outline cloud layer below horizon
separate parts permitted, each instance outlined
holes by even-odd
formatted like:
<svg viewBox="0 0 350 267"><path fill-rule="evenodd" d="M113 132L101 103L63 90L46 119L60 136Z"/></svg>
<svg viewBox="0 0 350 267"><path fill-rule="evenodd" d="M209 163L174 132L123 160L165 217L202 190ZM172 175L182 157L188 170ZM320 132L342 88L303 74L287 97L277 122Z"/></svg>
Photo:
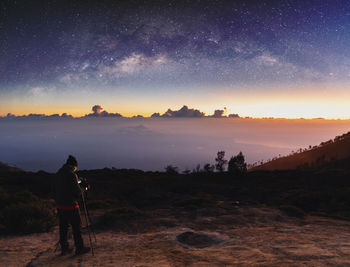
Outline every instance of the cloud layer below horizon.
<svg viewBox="0 0 350 267"><path fill-rule="evenodd" d="M198 164L213 163L217 151L224 150L227 158L242 151L249 163L264 160L289 153L294 150L323 142L349 131L350 121L304 120L258 120L232 119L228 118L216 119L211 118L143 119L138 118L130 119L105 117L100 118L69 120L9 120L0 122L0 161L28 170L34 171L43 170L54 172L63 164L69 154L75 155L79 159L79 169L89 169L109 167L124 168L134 168L146 170L164 170L165 166L171 164L179 167L181 171L188 169L192 170Z"/></svg>

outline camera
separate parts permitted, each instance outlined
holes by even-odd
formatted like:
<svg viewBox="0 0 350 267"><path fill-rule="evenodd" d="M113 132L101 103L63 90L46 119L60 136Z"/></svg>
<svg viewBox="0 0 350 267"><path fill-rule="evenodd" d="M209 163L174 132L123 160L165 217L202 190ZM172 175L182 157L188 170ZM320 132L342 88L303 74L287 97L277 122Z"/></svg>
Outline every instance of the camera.
<svg viewBox="0 0 350 267"><path fill-rule="evenodd" d="M90 188L90 186L86 178L80 177L78 177L78 183L80 186L84 191L88 191Z"/></svg>

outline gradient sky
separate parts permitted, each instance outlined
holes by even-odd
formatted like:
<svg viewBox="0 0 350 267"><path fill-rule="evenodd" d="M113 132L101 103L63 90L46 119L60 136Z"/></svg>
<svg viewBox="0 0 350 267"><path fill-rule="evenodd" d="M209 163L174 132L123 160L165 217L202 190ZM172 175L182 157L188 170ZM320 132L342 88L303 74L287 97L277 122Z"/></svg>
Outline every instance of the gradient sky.
<svg viewBox="0 0 350 267"><path fill-rule="evenodd" d="M237 113L243 116L296 118L301 117L350 118L350 106L348 102L350 95L350 2L345 0L301 1L198 1L81 1L65 0L27 1L3 0L0 4L0 115L38 113L52 114L66 112L77 116L89 113L92 105L99 104L110 112L118 112L127 116L139 114L149 115L155 112L163 112L168 108L177 109L185 104L210 114L215 109L227 107L229 113Z"/></svg>

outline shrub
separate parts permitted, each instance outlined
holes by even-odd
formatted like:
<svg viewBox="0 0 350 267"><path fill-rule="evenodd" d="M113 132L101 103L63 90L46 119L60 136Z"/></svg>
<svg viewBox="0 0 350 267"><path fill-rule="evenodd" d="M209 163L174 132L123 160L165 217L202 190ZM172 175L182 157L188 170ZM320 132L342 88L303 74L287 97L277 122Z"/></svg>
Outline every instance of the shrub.
<svg viewBox="0 0 350 267"><path fill-rule="evenodd" d="M52 211L45 202L33 194L27 191L23 191L12 195L6 194L3 190L0 199L1 204L0 215L0 222L1 220L0 231L1 234L25 234L37 232L45 232L50 230L56 223L56 219Z"/></svg>
<svg viewBox="0 0 350 267"><path fill-rule="evenodd" d="M209 173L210 173L214 172L215 166L208 163L206 163L203 168L204 172Z"/></svg>
<svg viewBox="0 0 350 267"><path fill-rule="evenodd" d="M47 232L54 226L56 222L55 218L52 213L48 208L43 205L38 205L38 203L22 203L8 206L3 210L2 215L2 221L4 225L4 229L6 233L22 233Z"/></svg>
<svg viewBox="0 0 350 267"><path fill-rule="evenodd" d="M178 174L178 167L172 166L173 165L169 165L165 167L165 170L167 174Z"/></svg>

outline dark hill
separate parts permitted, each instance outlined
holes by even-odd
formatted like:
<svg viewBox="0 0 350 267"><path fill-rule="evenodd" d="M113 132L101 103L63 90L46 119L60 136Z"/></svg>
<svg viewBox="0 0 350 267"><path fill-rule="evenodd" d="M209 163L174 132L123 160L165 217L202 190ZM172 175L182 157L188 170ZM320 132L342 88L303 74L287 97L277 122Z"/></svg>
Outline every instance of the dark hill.
<svg viewBox="0 0 350 267"><path fill-rule="evenodd" d="M338 136L331 140L324 142L317 146L311 147L309 149L305 149L293 154L288 156L275 159L259 166L253 168L252 170L282 170L305 169L324 169L333 168L350 169L350 131L348 133Z"/></svg>
<svg viewBox="0 0 350 267"><path fill-rule="evenodd" d="M21 172L22 170L18 168L10 166L8 166L8 165L1 162L0 163L0 172Z"/></svg>
<svg viewBox="0 0 350 267"><path fill-rule="evenodd" d="M91 186L87 198L87 204L92 213L96 216L96 229L116 229L120 231L141 232L151 228L154 224L147 222L150 213L155 214L161 210L166 210L173 217L187 218L191 220L202 215L209 216L230 215L234 214L236 206L267 206L279 208L289 216L302 217L312 214L350 219L350 171L338 170L313 171L307 170L275 171L254 171L241 175L225 172L178 174L171 174L163 172L145 172L140 170L112 169L105 168L100 170L84 170L78 171L78 175L87 179ZM4 225L1 220L2 233L6 234L14 232L12 226L19 221L19 215L27 219L27 224L16 228L17 233L20 228L22 232L45 231L49 227L40 218L47 215L51 218L49 211L41 207L49 207L51 202L51 182L55 174L48 173L42 172L0 172L0 218L9 218ZM159 225L170 226L167 221L159 220ZM197 238L199 236L189 236L190 240ZM35 228L31 227L31 222L35 222Z"/></svg>

